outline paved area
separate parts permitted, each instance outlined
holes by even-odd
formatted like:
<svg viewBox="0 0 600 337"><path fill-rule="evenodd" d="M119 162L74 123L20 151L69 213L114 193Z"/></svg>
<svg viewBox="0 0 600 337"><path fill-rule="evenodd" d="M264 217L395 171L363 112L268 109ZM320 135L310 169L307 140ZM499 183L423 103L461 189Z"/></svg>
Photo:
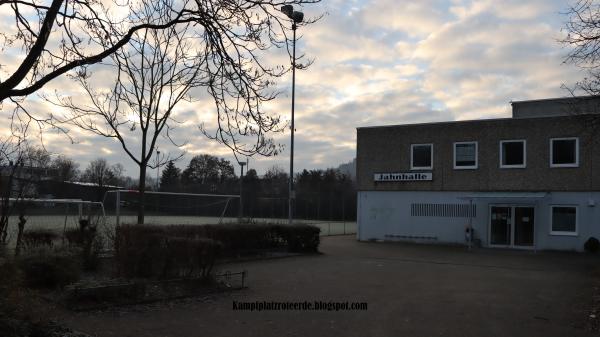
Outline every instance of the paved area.
<svg viewBox="0 0 600 337"><path fill-rule="evenodd" d="M480 249L469 253L464 248L402 244L360 243L351 236L322 238L322 255L256 261L225 266L231 270L247 269L249 273L249 289L210 297L143 307L130 307L106 312L67 314L63 317L72 327L97 336L362 336L593 336L584 327L593 286L592 272L599 261L598 257L581 254ZM232 310L233 301L366 301L369 310L338 312L278 311L249 312Z"/></svg>

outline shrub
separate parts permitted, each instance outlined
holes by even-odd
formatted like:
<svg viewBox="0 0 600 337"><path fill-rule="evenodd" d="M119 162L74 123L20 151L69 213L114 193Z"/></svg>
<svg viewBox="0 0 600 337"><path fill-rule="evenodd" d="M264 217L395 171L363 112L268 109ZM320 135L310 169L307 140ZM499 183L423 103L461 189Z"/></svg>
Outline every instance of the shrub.
<svg viewBox="0 0 600 337"><path fill-rule="evenodd" d="M50 247L53 245L53 241L57 239L58 237L57 233L51 230L45 229L31 229L23 232L22 237L22 242L25 247L29 249L34 248L45 247L43 246Z"/></svg>
<svg viewBox="0 0 600 337"><path fill-rule="evenodd" d="M599 251L600 247L600 241L594 237L591 237L585 242L584 247L585 251L591 253L596 253Z"/></svg>
<svg viewBox="0 0 600 337"><path fill-rule="evenodd" d="M266 251L280 248L284 248L292 252L314 252L318 251L320 229L314 226L306 225L272 225L236 224L234 225L174 225L168 226L146 225L125 225L117 227L115 237L115 255L119 273L125 276L151 277L184 276L196 273L205 274L209 273L218 255L237 256Z"/></svg>
<svg viewBox="0 0 600 337"><path fill-rule="evenodd" d="M201 238L180 238L176 237L166 240L166 258L163 276L189 276L195 273L205 278L209 276L215 263L217 258L220 254L222 245L221 243L211 239Z"/></svg>
<svg viewBox="0 0 600 337"><path fill-rule="evenodd" d="M14 260L10 258L0 258L0 299L0 313L11 313L16 310L17 310L21 301L21 293L22 275L20 270Z"/></svg>
<svg viewBox="0 0 600 337"><path fill-rule="evenodd" d="M79 252L71 250L61 250L39 249L38 250L27 252L29 253L19 259L19 266L23 273L26 284L35 288L48 288L63 287L71 283L78 281L80 276L80 261L78 257Z"/></svg>
<svg viewBox="0 0 600 337"><path fill-rule="evenodd" d="M79 223L80 225L78 229L68 229L64 234L70 247L76 247L81 248L82 255L81 256L84 269L89 271L98 269L100 262L100 253L102 250L104 243L102 236L98 235L97 230L97 226L93 225L90 225L88 220L82 219Z"/></svg>
<svg viewBox="0 0 600 337"><path fill-rule="evenodd" d="M289 252L317 252L320 241L320 228L308 225L294 225L292 226L283 226L279 229L282 231L282 235L287 243Z"/></svg>
<svg viewBox="0 0 600 337"><path fill-rule="evenodd" d="M127 277L176 277L196 275L207 277L210 273L215 262L221 251L221 244L216 241L198 236L192 229L181 226L127 225L117 227L116 237L115 256L120 274Z"/></svg>

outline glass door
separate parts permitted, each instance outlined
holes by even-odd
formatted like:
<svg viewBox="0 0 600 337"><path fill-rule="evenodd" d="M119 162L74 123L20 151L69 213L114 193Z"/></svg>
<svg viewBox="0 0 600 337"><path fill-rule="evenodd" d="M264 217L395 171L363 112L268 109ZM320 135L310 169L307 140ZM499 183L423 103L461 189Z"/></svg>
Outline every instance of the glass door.
<svg viewBox="0 0 600 337"><path fill-rule="evenodd" d="M532 206L517 206L497 205L495 206L490 206L490 235L489 242L491 246L531 248L534 246L534 220L535 208Z"/></svg>
<svg viewBox="0 0 600 337"><path fill-rule="evenodd" d="M511 246L511 231L512 209L511 207L499 206L492 206L490 212L491 219L490 226L490 245L507 246Z"/></svg>
<svg viewBox="0 0 600 337"><path fill-rule="evenodd" d="M514 207L514 246L523 246L530 247L534 245L534 207Z"/></svg>

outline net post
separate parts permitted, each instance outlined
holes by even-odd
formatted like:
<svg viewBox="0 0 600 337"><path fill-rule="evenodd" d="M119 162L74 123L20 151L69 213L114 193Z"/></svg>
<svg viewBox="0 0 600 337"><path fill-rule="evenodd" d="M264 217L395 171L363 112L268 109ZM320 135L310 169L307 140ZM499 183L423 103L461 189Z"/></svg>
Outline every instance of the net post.
<svg viewBox="0 0 600 337"><path fill-rule="evenodd" d="M225 206L223 210L219 220L219 224L222 224L223 219L228 206L229 202L231 199L232 198L228 198Z"/></svg>
<svg viewBox="0 0 600 337"><path fill-rule="evenodd" d="M62 242L63 246L64 244L66 232L67 223L69 212L69 205L67 202L65 205L65 217L63 229Z"/></svg>

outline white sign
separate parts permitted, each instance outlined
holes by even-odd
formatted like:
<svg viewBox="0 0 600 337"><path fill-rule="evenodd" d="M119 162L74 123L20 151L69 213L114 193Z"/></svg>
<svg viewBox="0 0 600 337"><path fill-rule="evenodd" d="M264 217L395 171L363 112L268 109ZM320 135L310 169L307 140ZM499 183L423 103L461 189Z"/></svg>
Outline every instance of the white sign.
<svg viewBox="0 0 600 337"><path fill-rule="evenodd" d="M399 181L432 181L432 172L409 172L407 173L374 173L374 181L379 182L385 182L390 181L388 182Z"/></svg>

